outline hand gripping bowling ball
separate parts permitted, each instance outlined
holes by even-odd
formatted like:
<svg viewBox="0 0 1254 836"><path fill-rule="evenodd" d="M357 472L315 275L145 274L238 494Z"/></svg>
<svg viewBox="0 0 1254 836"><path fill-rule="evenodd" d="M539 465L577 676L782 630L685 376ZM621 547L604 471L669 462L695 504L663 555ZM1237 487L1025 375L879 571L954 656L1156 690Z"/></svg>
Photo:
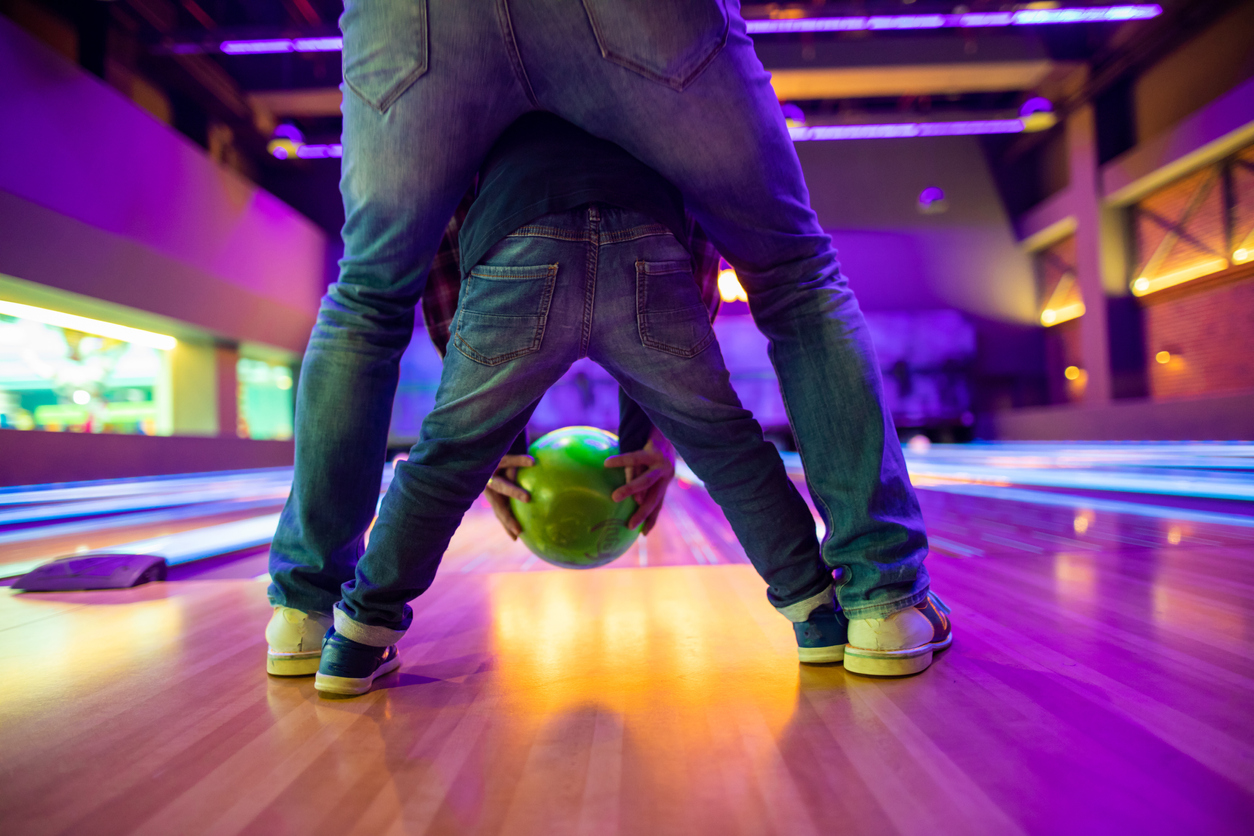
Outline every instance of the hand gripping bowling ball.
<svg viewBox="0 0 1254 836"><path fill-rule="evenodd" d="M624 469L604 467L605 460L619 452L617 435L596 428L577 426L563 428L544 435L531 444L528 451L535 460L535 466L518 469L517 483L532 494L530 503L510 499L511 508L522 529L521 539L533 553L549 563L566 568L591 568L607 564L624 553L639 535L639 528L631 529L626 524L638 506L633 498L617 503L611 499L611 493L626 482Z"/></svg>

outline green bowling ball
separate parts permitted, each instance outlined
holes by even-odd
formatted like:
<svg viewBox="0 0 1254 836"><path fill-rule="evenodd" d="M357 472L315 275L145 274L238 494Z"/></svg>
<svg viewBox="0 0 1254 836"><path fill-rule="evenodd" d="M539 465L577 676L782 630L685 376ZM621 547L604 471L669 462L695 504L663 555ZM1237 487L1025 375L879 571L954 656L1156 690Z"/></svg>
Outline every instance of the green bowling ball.
<svg viewBox="0 0 1254 836"><path fill-rule="evenodd" d="M617 503L611 499L611 493L626 482L624 468L604 468L605 460L619 452L617 435L593 427L575 426L552 431L533 442L528 451L535 460L535 466L518 469L517 482L532 495L530 503L510 499L513 512L522 529L521 539L533 553L549 563L566 568L591 568L607 564L627 551L639 533L639 528L629 529L626 524L638 506L633 498Z"/></svg>

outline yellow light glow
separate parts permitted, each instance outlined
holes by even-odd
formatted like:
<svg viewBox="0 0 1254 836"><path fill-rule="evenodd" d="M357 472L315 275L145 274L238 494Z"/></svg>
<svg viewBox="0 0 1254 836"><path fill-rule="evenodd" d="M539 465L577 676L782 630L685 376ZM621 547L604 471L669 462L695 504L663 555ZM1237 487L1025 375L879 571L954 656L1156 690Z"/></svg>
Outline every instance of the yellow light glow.
<svg viewBox="0 0 1254 836"><path fill-rule="evenodd" d="M1223 270L1229 267L1229 262L1224 258L1210 260L1163 276L1152 278L1144 276L1139 277L1132 283L1131 288L1134 294L1140 296L1176 285Z"/></svg>
<svg viewBox="0 0 1254 836"><path fill-rule="evenodd" d="M1082 370L1078 367L1073 365L1065 368L1064 375L1066 379L1074 381L1080 378Z"/></svg>
<svg viewBox="0 0 1254 836"><path fill-rule="evenodd" d="M718 272L718 285L721 298L723 302L748 301L746 293L733 270L729 268Z"/></svg>
<svg viewBox="0 0 1254 836"><path fill-rule="evenodd" d="M1058 308L1048 308L1043 311L1040 318L1041 323L1047 327L1079 318L1085 313L1085 305L1081 302L1077 302Z"/></svg>
<svg viewBox="0 0 1254 836"><path fill-rule="evenodd" d="M172 350L177 344L177 340L173 337L101 321L45 309L0 300L0 314L16 317L72 330L120 340L163 350Z"/></svg>
<svg viewBox="0 0 1254 836"><path fill-rule="evenodd" d="M706 598L693 601L692 590L698 588L698 575L718 577L728 601L739 602L761 589L761 582L750 567L670 567L664 571L624 569L604 573L552 571L499 573L489 581L492 654L499 662L492 672L503 693L499 709L517 718L537 717L545 721L587 710L632 730L632 740L651 749L677 728L735 717L749 717L761 731L761 751L747 738L751 756L778 757L776 745L798 705L798 666L780 651L778 641L791 641L786 624L763 641L764 626L744 616L745 608ZM730 669L741 673L735 688L727 688L719 674ZM665 683L666 701L656 700L658 683ZM696 617L709 629L692 629Z"/></svg>
<svg viewBox="0 0 1254 836"><path fill-rule="evenodd" d="M1160 364L1168 364L1172 358L1172 357L1169 351L1164 350L1156 353L1155 360Z"/></svg>
<svg viewBox="0 0 1254 836"><path fill-rule="evenodd" d="M1024 132L1030 133L1043 131L1052 128L1057 123L1058 119L1057 115L1052 112L1036 112L1022 118L1023 128Z"/></svg>
<svg viewBox="0 0 1254 836"><path fill-rule="evenodd" d="M1244 263L1254 259L1254 251L1244 248L1239 248L1233 254L1233 258L1236 263Z"/></svg>
<svg viewBox="0 0 1254 836"><path fill-rule="evenodd" d="M1069 609L1088 609L1093 607L1098 577L1098 569L1095 559L1089 554L1070 553L1062 552L1055 557L1054 571L1055 587L1056 591Z"/></svg>
<svg viewBox="0 0 1254 836"><path fill-rule="evenodd" d="M1177 545L1181 542L1182 536L1181 528L1172 526L1169 530L1167 536L1168 543L1172 545Z"/></svg>
<svg viewBox="0 0 1254 836"><path fill-rule="evenodd" d="M298 155L301 144L286 138L277 138L271 140L267 145L267 152L279 159L295 159Z"/></svg>

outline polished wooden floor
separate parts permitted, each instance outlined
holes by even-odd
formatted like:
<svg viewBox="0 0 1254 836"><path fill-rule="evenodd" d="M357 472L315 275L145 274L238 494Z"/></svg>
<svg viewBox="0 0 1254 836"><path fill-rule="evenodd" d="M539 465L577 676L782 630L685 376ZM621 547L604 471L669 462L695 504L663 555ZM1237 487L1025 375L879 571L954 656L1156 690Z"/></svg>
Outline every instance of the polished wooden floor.
<svg viewBox="0 0 1254 836"><path fill-rule="evenodd" d="M929 564L935 587L953 608L956 642L924 675L900 680L869 680L833 667L799 667L789 626L767 606L760 582L699 486L677 486L657 535L609 568L583 572L552 570L501 536L483 507L472 512L401 648L405 665L375 692L355 700L319 699L309 679L271 679L264 674L265 580L218 570L200 578L113 592L29 595L0 590L0 832L7 834L747 834L1249 834L1254 810L1254 529L922 492L935 545Z"/></svg>

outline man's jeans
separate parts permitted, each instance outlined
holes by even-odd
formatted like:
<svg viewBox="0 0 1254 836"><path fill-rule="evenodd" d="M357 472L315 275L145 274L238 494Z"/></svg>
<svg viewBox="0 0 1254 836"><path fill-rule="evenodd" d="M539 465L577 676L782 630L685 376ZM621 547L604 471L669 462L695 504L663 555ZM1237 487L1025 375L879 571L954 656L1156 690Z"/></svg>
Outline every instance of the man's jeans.
<svg viewBox="0 0 1254 836"><path fill-rule="evenodd" d="M832 586L832 574L822 561L811 514L752 415L742 407L733 389L692 272L692 259L668 229L640 213L595 205L538 219L499 242L465 279L433 411L423 421L420 438L407 461L398 464L365 552L335 614L337 631L354 640L383 647L396 641L411 621L407 603L429 588L450 538L545 392L581 357L587 356L605 367L673 444L725 512L749 558L767 583L769 600L780 608L816 597Z"/></svg>
<svg viewBox="0 0 1254 836"><path fill-rule="evenodd" d="M329 610L352 575L365 531L374 514L400 357L412 334L415 309L444 226L495 138L522 113L542 108L618 144L669 179L742 280L756 323L767 338L812 495L827 527L822 556L829 567L843 567L839 601L852 619L882 616L917 603L926 595L926 536L891 418L884 409L879 370L864 319L815 216L783 115L733 0L479 0L348 0L344 17L344 153L341 187L346 209L341 275L324 298L302 367L297 398L295 483L271 549L272 602L305 610ZM388 503L381 525L397 506Z"/></svg>

